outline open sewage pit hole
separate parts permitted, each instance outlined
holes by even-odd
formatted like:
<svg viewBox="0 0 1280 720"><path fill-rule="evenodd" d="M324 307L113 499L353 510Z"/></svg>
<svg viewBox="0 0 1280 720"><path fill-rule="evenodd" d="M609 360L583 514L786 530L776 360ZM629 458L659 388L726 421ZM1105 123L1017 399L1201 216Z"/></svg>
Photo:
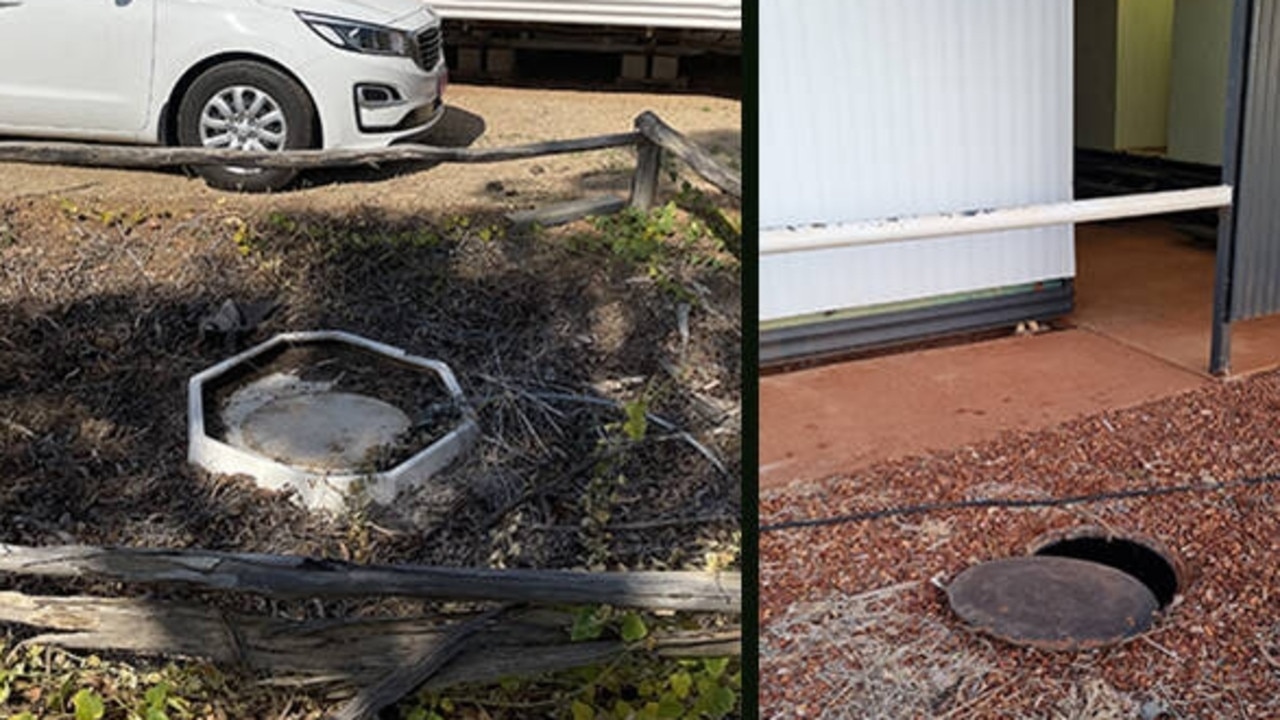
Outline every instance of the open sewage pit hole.
<svg viewBox="0 0 1280 720"><path fill-rule="evenodd" d="M1080 536L1051 540L1041 543L1032 553L1037 556L1051 556L1073 558L1102 564L1119 570L1137 579L1154 594L1161 609L1168 607L1181 588L1181 582L1173 560L1164 552L1142 541L1120 537L1086 534Z"/></svg>
<svg viewBox="0 0 1280 720"><path fill-rule="evenodd" d="M1119 643L1145 633L1183 588L1186 576L1179 561L1159 543L1143 538L1118 536L1093 526L1045 535L1030 547L1026 556L997 559L977 564L960 573L945 590L952 610L963 620L980 631L1011 643L1049 650L1081 651Z"/></svg>

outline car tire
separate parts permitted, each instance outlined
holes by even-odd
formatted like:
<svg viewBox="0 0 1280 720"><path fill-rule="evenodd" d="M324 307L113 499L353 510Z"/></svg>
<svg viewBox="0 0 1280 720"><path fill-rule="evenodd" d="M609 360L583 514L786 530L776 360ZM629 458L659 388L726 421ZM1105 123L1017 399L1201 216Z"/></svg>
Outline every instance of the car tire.
<svg viewBox="0 0 1280 720"><path fill-rule="evenodd" d="M182 146L255 150L307 149L315 146L316 113L309 95L297 81L274 67L255 61L231 61L211 68L197 77L182 96L178 109L177 138ZM232 166L202 166L195 169L209 185L220 189L247 192L265 192L284 188L297 176L298 171L286 168L239 168Z"/></svg>

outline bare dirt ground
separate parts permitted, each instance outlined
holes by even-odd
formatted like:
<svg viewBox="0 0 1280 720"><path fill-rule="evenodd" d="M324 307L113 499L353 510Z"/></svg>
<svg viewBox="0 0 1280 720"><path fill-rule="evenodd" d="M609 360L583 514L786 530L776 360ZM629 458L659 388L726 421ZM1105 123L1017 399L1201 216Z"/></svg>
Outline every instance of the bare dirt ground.
<svg viewBox="0 0 1280 720"><path fill-rule="evenodd" d="M1013 432L970 446L892 461L811 484L766 492L761 499L761 679L763 715L770 717L1123 718L1259 718L1280 716L1280 629L1276 614L1280 559L1276 506L1280 483L1280 374L1270 373L1235 382L1217 383L1133 408L1086 417L1036 432ZM975 634L952 614L940 587L977 562L1028 553L1028 546L1043 533L1085 525L1156 539L1186 563L1190 579L1152 631L1117 646L1084 652L1052 652L1022 648ZM1137 492L1058 505L1055 498ZM828 525L782 527L794 520L834 518ZM1008 501L1031 501L1030 506L1010 507Z"/></svg>
<svg viewBox="0 0 1280 720"><path fill-rule="evenodd" d="M733 225L741 209L672 163L661 199L682 202L654 218L591 223L522 234L508 231L502 213L596 193L626 194L635 153L617 150L490 165L421 167L311 175L298 191L256 196L225 194L181 174L0 164L0 541L25 544L116 544L298 553L365 562L620 570L735 567L739 547L740 297L738 262L704 218L707 204ZM236 349L286 330L339 328L450 363L479 412L483 438L475 452L430 487L387 508L357 508L340 518L312 514L239 478L209 476L186 464L186 379ZM740 104L714 96L530 90L455 85L436 143L488 147L626 131L640 112L650 109L735 168L740 168ZM231 340L201 334L198 322L225 301L278 303L281 308L253 333ZM236 707L255 716L311 717L324 706L324 695L266 696ZM647 430L624 426L626 405L649 412ZM377 611L377 606L297 609L303 615ZM76 585L51 588L57 592L141 592L136 589ZM561 715L566 707L553 696L537 713ZM525 715L492 707L478 716ZM265 611L246 598L235 609ZM25 707L41 714L40 692ZM8 585L50 592L50 585Z"/></svg>

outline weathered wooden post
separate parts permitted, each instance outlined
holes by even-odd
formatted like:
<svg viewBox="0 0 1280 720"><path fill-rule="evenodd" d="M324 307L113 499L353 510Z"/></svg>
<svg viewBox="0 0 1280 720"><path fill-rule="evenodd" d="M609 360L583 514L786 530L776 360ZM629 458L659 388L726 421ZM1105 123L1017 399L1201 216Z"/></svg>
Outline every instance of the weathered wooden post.
<svg viewBox="0 0 1280 720"><path fill-rule="evenodd" d="M631 188L630 207L641 210L648 210L654 206L657 195L662 152L662 146L642 134L637 143L637 165ZM642 119L637 117L636 124L638 128Z"/></svg>
<svg viewBox="0 0 1280 720"><path fill-rule="evenodd" d="M689 165L695 172L727 194L738 199L742 198L741 177L724 166L705 150L666 124L656 115L646 110L635 119L635 127L640 137L639 143L640 155L633 189L631 206L647 208L655 201L662 149L669 151ZM651 159L645 153L651 151Z"/></svg>

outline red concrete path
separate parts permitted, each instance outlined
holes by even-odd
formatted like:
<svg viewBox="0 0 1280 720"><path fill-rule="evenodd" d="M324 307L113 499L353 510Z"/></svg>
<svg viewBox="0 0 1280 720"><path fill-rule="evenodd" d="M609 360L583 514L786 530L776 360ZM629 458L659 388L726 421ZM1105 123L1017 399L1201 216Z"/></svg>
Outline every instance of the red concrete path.
<svg viewBox="0 0 1280 720"><path fill-rule="evenodd" d="M1010 429L1038 429L1078 416L1168 396L1207 381L1214 270L1213 249L1194 244L1165 220L1144 220L1077 226L1076 239L1075 311L1070 318L1078 330L889 356L762 378L760 392L760 482L762 489L853 471L878 461L978 442ZM1274 367L1280 362L1280 315L1233 324L1231 370L1236 377Z"/></svg>
<svg viewBox="0 0 1280 720"><path fill-rule="evenodd" d="M760 378L760 490L856 470L874 462L939 449L959 447L995 437L1005 429L1039 429L1079 416L1168 396L1210 382L1209 378L1085 330L1070 330L866 359Z"/></svg>

